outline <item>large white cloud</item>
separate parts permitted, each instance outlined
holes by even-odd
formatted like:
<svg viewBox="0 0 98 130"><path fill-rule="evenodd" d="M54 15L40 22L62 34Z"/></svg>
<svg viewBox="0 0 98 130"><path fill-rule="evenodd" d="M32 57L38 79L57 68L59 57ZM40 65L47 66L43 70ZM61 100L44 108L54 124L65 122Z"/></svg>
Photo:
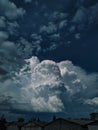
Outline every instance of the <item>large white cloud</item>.
<svg viewBox="0 0 98 130"><path fill-rule="evenodd" d="M15 74L17 75L11 80L12 81L8 80L0 85L4 86L0 88L1 90L1 95L3 94L2 93L6 92L6 95L11 96L11 99L9 100L10 104L13 102L17 104L15 105L12 104L12 108L16 108L19 110L27 111L44 112L64 112L67 108L69 104L79 104L81 101L82 105L84 105L88 104L92 105L97 102L97 98L95 98L98 82L97 84L97 79L98 75L96 74L87 74L83 69L79 67L74 65L71 61L64 61L57 63L53 61L49 60L45 60L40 62L38 58L37 57L33 57L31 58L26 60L27 63L25 65L20 71L20 72ZM92 97L94 98L92 101Z"/></svg>
<svg viewBox="0 0 98 130"><path fill-rule="evenodd" d="M59 69L55 62L47 60L40 63L38 59L39 58L33 57L30 59L26 61L30 62L30 70L28 70L28 75L26 72L25 74L25 69L21 72L20 73L20 78L21 78L23 74L23 76L22 80L21 80L24 87L23 86L21 90L23 91L27 101L27 98L29 102L31 102L32 109L35 111L52 112L62 111L62 110L64 107L62 102L59 97L59 96L61 93L59 89L63 87L62 85L62 81L60 79L61 77Z"/></svg>

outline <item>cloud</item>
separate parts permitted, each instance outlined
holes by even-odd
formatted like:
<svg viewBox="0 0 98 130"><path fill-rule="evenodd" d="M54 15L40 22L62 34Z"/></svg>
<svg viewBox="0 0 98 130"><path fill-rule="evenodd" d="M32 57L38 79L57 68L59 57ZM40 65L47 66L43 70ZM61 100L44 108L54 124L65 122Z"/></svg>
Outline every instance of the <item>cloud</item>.
<svg viewBox="0 0 98 130"><path fill-rule="evenodd" d="M23 85L26 85L22 89L25 95L29 100L30 103L31 101L32 108L34 111L47 112L54 112L61 111L63 107L63 103L62 102L59 98L58 95L61 93L58 90L59 87L62 87L62 82L58 79L60 78L59 71L58 67L57 67L55 62L46 60L47 61L43 61L40 63L38 59L34 57L28 61L30 61L30 67L32 64L32 67L30 74L32 76L29 76L30 80L28 78L28 83ZM33 66L32 63L33 61L34 60ZM54 92L51 91L54 89ZM30 83L28 86L29 81ZM29 95L27 94L28 92L29 94ZM24 82L23 80L22 82ZM32 96L33 94L33 98ZM57 103L58 101L58 105Z"/></svg>
<svg viewBox="0 0 98 130"><path fill-rule="evenodd" d="M19 24L15 21L11 22L7 22L7 28L9 35L13 35L16 36L18 35Z"/></svg>
<svg viewBox="0 0 98 130"><path fill-rule="evenodd" d="M80 39L80 33L76 33L75 36L76 41L77 40Z"/></svg>
<svg viewBox="0 0 98 130"><path fill-rule="evenodd" d="M6 118L11 119L11 118L14 119L20 116L20 115L21 114L16 112L21 111L21 107L25 109L25 105L28 105L26 104L22 104L24 103L21 91L20 92L20 88L18 88L19 86L13 82L13 80L9 78L9 79L7 78L4 82L0 82L0 115L5 114ZM21 97L21 101L19 101L20 99Z"/></svg>
<svg viewBox="0 0 98 130"><path fill-rule="evenodd" d="M95 97L91 99L87 99L85 102L85 104L87 104L93 106L98 106L98 97Z"/></svg>
<svg viewBox="0 0 98 130"><path fill-rule="evenodd" d="M30 39L32 39L30 41L23 37L20 37L20 38L17 42L16 46L18 54L24 59L26 59L30 57L34 54L37 55L41 50L41 45L40 45L42 41L42 40L41 36L36 34L32 34Z"/></svg>
<svg viewBox="0 0 98 130"><path fill-rule="evenodd" d="M25 38L21 37L20 38L16 46L17 46L17 48L18 54L24 58L27 58L32 55L33 49L31 42L27 41Z"/></svg>
<svg viewBox="0 0 98 130"><path fill-rule="evenodd" d="M67 26L67 20L62 20L64 21L61 21L59 25L59 29L61 29Z"/></svg>
<svg viewBox="0 0 98 130"><path fill-rule="evenodd" d="M13 77L15 72L20 70L20 69L24 63L24 60L18 53L15 42L10 41L6 38L8 38L8 35L4 32L2 32L1 35L0 51L0 81L3 82L8 79L10 78L11 80L12 78Z"/></svg>
<svg viewBox="0 0 98 130"><path fill-rule="evenodd" d="M0 14L6 16L8 17L6 18L13 19L14 19L18 17L19 16L23 16L23 15L25 12L25 10L21 8L17 8L17 6L12 2L8 0L0 0Z"/></svg>
<svg viewBox="0 0 98 130"><path fill-rule="evenodd" d="M25 61L26 63L23 68L21 68L19 72L15 73L12 79L8 79L3 82L0 83L1 89L0 87L0 92L1 98L0 96L1 107L3 102L8 103L8 106L12 106L7 111L13 111L15 108L19 114L19 110L20 111L30 112L28 111L35 112L63 112L66 110L67 113L69 113L69 109L70 105L74 108L74 103L78 106L75 112L79 114L79 109L84 107L86 113L90 110L86 109L84 105L88 105L97 104L97 99L96 95L97 93L97 84L98 86L97 79L98 75L96 74L87 74L83 69L79 67L74 65L71 61L62 61L58 63L55 62L50 60L39 61L38 57L33 57ZM6 106L4 106L5 108L6 110ZM4 94L4 96L1 95Z"/></svg>
<svg viewBox="0 0 98 130"><path fill-rule="evenodd" d="M9 35L8 33L4 31L0 31L0 42L2 42L8 39Z"/></svg>
<svg viewBox="0 0 98 130"><path fill-rule="evenodd" d="M56 25L54 23L50 22L47 27L46 25L45 27L45 25L40 28L40 33L52 34L56 32L57 30Z"/></svg>
<svg viewBox="0 0 98 130"><path fill-rule="evenodd" d="M84 27L89 28L93 27L92 26L97 24L98 18L98 3L94 4L95 5L91 4L93 5L87 7L83 6L79 6L77 11L76 12L72 20L72 22L77 23L75 24L79 24L77 25L79 30L84 29L86 28Z"/></svg>
<svg viewBox="0 0 98 130"><path fill-rule="evenodd" d="M39 54L40 51L42 51L41 45L43 40L41 35L34 33L32 35L31 33L32 46L32 52L36 54L35 55Z"/></svg>
<svg viewBox="0 0 98 130"><path fill-rule="evenodd" d="M48 100L42 97L38 98L33 98L31 102L35 112L41 111L39 112L46 112L44 111L49 112L58 112L56 111L61 112L62 112L62 108L63 104L60 99L55 96L50 96Z"/></svg>
<svg viewBox="0 0 98 130"><path fill-rule="evenodd" d="M88 18L89 19L89 23L90 25L95 24L97 24L98 20L98 3L90 7L90 13L88 14L90 14Z"/></svg>
<svg viewBox="0 0 98 130"><path fill-rule="evenodd" d="M25 13L24 9L18 7L12 2L8 0L0 0L0 8L2 4L2 8L0 10L0 15L5 15L0 18L0 28L5 28L7 24L7 31L0 31L0 81L1 79L0 86L0 90L1 100L1 104L5 102L10 106L7 112L15 109L20 110L42 112L60 112L66 110L68 113L67 108L72 104L74 109L74 104L78 104L78 106L80 102L83 106L91 104L92 106L97 104L97 92L98 94L97 86L97 82L98 74L88 73L80 67L76 66L70 61L62 61L58 63L54 61L49 60L45 60L40 62L38 58L36 57L29 58L33 55L38 55L40 51L51 51L55 49L62 44L66 44L66 42L71 43L70 38L68 39L67 37L68 35L73 34L73 37L77 39L82 38L80 36L81 32L75 32L77 28L75 23L78 23L79 27L83 28L86 23L87 22L95 24L95 21L97 21L97 13L98 11L97 4L87 8L84 7L78 8L75 14L69 22L68 17L70 14L55 11L49 18L49 13L47 16L50 20L47 25L42 25L38 33L31 33L29 41L25 37L21 37L15 42L9 40L10 35L17 36L17 29L21 26L15 21L11 21L13 19L15 19L19 16L21 16ZM10 22L6 20L5 16L10 19ZM31 2L29 0L25 2ZM28 59L25 62L24 59ZM65 41L67 39L70 41ZM6 104L4 107L6 108Z"/></svg>
<svg viewBox="0 0 98 130"><path fill-rule="evenodd" d="M73 43L78 41L80 39L84 37L84 33L86 36L85 30L87 30L89 29L96 24L97 24L97 13L98 9L97 7L98 5L96 4L86 7L82 5L82 2L78 3L78 5L76 1L74 5L73 0L64 2L69 4L66 5L73 4L73 6L75 6L76 6L73 15L71 12L63 11L58 11L55 9L51 12L49 14L48 10L44 10L45 14L47 11L47 14L45 18L43 17L43 21L45 22L38 22L39 27L38 34L36 31L36 34L32 33L30 39L32 38L32 43L34 50L32 50L33 54L33 55L37 55L41 52L43 52L43 53L55 50L60 46L63 44L65 47L65 48L69 46L70 47ZM34 35L37 35L37 38L34 39ZM68 43L67 45L68 41L71 41L70 46ZM35 17L34 15L34 19L39 17L37 16L37 14ZM41 11L41 15L43 16L43 13Z"/></svg>
<svg viewBox="0 0 98 130"><path fill-rule="evenodd" d="M41 35L39 35L35 33L31 34L31 36L32 40L36 41L37 40L41 41L42 39Z"/></svg>
<svg viewBox="0 0 98 130"><path fill-rule="evenodd" d="M4 28L6 25L5 21L5 17L1 16L0 19L0 28Z"/></svg>
<svg viewBox="0 0 98 130"><path fill-rule="evenodd" d="M33 1L31 0L24 0L26 4L27 3L31 3Z"/></svg>
<svg viewBox="0 0 98 130"><path fill-rule="evenodd" d="M55 11L51 14L50 19L52 19L52 21L56 22L54 21L58 21L58 22L63 20L67 18L68 14L64 12L63 14L63 12Z"/></svg>
<svg viewBox="0 0 98 130"><path fill-rule="evenodd" d="M79 31L80 30L83 29L81 30L85 29L85 25L86 26L88 22L88 18L89 10L87 8L83 7L79 7L74 16L72 20L72 22L76 23Z"/></svg>

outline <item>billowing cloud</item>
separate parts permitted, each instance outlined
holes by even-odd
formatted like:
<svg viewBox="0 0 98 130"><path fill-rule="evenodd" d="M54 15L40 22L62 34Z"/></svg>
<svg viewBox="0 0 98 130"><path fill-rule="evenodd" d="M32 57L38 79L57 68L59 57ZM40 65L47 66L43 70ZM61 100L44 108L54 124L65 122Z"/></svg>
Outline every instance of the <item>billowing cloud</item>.
<svg viewBox="0 0 98 130"><path fill-rule="evenodd" d="M19 17L17 16L22 16L25 12L25 10L21 8L17 8L17 6L12 2L8 0L0 0L0 15L2 15L6 16L10 19L13 19Z"/></svg>
<svg viewBox="0 0 98 130"><path fill-rule="evenodd" d="M59 96L61 92L58 89L59 87L62 88L62 82L60 80L60 73L59 69L56 64L55 62L46 60L47 61L43 61L40 63L38 59L34 57L29 60L30 62L31 70L28 74L28 76L22 79L22 84L27 79L26 83L22 86L24 86L22 89L25 95L25 97L27 97L32 106L32 109L34 109L34 111L38 111L45 112L43 111L50 112L54 112L61 111L63 107L63 104L61 100L60 101L58 94ZM51 91L54 90L54 92ZM22 74L21 72L20 75ZM21 75L20 77L22 77ZM28 80L28 84L27 82Z"/></svg>
<svg viewBox="0 0 98 130"><path fill-rule="evenodd" d="M83 69L79 67L74 65L71 61L64 61L57 63L53 61L49 60L45 60L40 62L38 58L37 57L33 57L31 58L26 60L26 62L25 66L21 69L19 73L15 73L15 76L13 76L12 80L6 80L6 82L1 83L1 89L0 87L1 97L2 97L0 101L3 102L7 101L9 105L11 105L12 110L16 108L18 110L38 112L63 112L69 108L68 104L74 105L74 103L77 104L81 103L83 107L84 106L88 104L96 104L98 99L94 97L97 93L97 84L98 86L97 79L98 75L96 74L87 74ZM2 93L5 93L6 97L5 95L3 99ZM78 106L77 111L79 108Z"/></svg>
<svg viewBox="0 0 98 130"><path fill-rule="evenodd" d="M93 106L98 106L98 97L95 97L91 99L87 99L85 102L85 104L87 104Z"/></svg>
<svg viewBox="0 0 98 130"><path fill-rule="evenodd" d="M33 98L31 102L35 112L39 112L37 111L42 112L62 112L63 103L62 103L60 99L55 96L50 96L48 99L48 100L42 97L37 98Z"/></svg>

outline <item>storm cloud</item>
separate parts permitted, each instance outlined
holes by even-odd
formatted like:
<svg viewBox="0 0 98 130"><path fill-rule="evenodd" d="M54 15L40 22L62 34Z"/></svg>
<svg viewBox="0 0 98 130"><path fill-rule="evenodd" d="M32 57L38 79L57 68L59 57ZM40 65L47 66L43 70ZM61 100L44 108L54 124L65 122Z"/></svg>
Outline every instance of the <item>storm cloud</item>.
<svg viewBox="0 0 98 130"><path fill-rule="evenodd" d="M12 80L6 80L5 82L1 83L0 84L0 94L1 92L0 104L2 107L2 104L7 103L10 107L13 111L13 109L17 109L19 111L24 110L22 111L42 112L63 112L69 108L68 103L73 104L78 104L81 102L84 107L86 104L91 105L96 104L97 98L92 100L92 98L94 98L97 93L97 85L98 85L97 81L98 75L96 74L87 74L83 69L79 67L74 65L71 61L62 61L58 63L55 62L50 60L45 60L40 62L40 61L37 57L33 57L31 58L26 60L26 63L20 71L19 73L16 73ZM2 96L2 92L4 95L6 96ZM4 109L7 111L9 110Z"/></svg>

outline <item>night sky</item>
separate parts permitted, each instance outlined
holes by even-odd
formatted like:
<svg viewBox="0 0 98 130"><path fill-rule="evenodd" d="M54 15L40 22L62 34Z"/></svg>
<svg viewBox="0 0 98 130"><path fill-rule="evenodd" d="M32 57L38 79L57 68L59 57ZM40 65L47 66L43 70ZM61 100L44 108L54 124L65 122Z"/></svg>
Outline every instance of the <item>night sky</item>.
<svg viewBox="0 0 98 130"><path fill-rule="evenodd" d="M23 117L27 119L32 118L40 118L44 120L49 119L54 115L62 117L71 117L75 118L84 117L88 117L89 113L98 111L98 0L0 0L0 116L5 115L6 118L10 120L14 120L20 117Z"/></svg>

